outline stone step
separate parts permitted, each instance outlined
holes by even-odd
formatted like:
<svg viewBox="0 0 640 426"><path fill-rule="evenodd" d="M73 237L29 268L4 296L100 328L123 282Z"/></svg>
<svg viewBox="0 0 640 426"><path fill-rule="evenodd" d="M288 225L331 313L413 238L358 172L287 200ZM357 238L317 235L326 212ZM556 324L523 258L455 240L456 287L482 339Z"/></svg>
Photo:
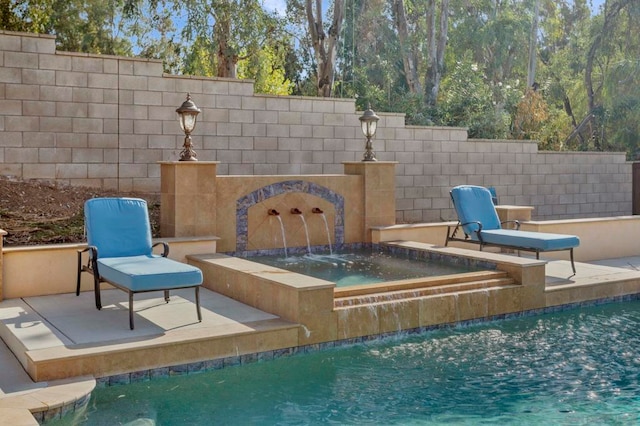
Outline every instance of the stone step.
<svg viewBox="0 0 640 426"><path fill-rule="evenodd" d="M338 292L334 300L334 305L336 309L362 305L374 304L404 300L439 294L447 294L478 290L485 290L491 288L513 286L518 284L504 272L496 273L484 274L480 277L461 277L457 276L450 279L446 278L424 283L409 283L401 282L395 286L390 283L372 291Z"/></svg>

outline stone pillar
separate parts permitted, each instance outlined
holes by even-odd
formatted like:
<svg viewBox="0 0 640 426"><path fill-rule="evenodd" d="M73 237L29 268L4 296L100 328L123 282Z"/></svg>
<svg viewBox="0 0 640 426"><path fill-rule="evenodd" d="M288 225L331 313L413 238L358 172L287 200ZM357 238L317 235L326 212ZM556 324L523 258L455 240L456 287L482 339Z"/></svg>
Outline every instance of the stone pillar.
<svg viewBox="0 0 640 426"><path fill-rule="evenodd" d="M364 230L365 242L371 242L371 227L378 226L390 226L395 224L396 213L395 192L395 166L397 162L376 161L366 162L362 161L360 162L343 162L345 174L352 175L362 175L364 179Z"/></svg>
<svg viewBox="0 0 640 426"><path fill-rule="evenodd" d="M170 162L159 162L161 169L161 215L160 232L162 237L194 237L213 236L217 234L216 198L217 162L195 161L174 161Z"/></svg>
<svg viewBox="0 0 640 426"><path fill-rule="evenodd" d="M518 220L518 221L522 222L531 220L532 210L533 212L534 207L528 206L502 205L498 205L495 207L499 218L501 222ZM513 226L504 226L507 228L511 228Z"/></svg>

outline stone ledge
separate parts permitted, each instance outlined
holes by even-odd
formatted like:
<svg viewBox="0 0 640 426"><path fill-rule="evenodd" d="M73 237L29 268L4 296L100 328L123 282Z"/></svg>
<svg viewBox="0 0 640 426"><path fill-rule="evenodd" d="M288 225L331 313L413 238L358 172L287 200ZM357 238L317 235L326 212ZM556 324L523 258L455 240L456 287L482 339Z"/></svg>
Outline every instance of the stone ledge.
<svg viewBox="0 0 640 426"><path fill-rule="evenodd" d="M49 382L47 387L34 390L14 396L8 394L0 398L0 417L4 421L10 420L5 424L20 425L33 425L60 418L65 415L85 407L89 401L91 393L96 385L96 380L92 377L86 376L82 377Z"/></svg>

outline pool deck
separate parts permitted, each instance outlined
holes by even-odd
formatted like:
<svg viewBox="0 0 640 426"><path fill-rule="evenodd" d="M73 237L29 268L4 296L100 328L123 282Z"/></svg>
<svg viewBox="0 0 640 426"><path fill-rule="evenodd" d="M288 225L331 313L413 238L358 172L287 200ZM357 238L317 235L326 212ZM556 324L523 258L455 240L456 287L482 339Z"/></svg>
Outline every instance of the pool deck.
<svg viewBox="0 0 640 426"><path fill-rule="evenodd" d="M128 330L127 294L117 290L103 290L103 309L99 313L95 308L92 292L85 292L78 296L67 294L6 300L0 303L0 336L3 340L0 344L0 417L5 424L20 425L37 425L37 421L31 413L41 414L40 421L59 416L85 402L95 385L94 373L97 377L114 374L114 363L122 363L121 372L158 368L163 365L181 365L203 358L203 354L218 358L238 353L260 352L280 349L283 341L295 341L299 326L203 288L201 298L203 321L197 323L192 291L176 292L168 305L155 293L136 295L136 329ZM546 267L546 291L636 278L640 278L640 256L577 264L577 274L572 277L569 261L549 261ZM24 365L29 365L30 373L44 379L35 383L25 370Z"/></svg>

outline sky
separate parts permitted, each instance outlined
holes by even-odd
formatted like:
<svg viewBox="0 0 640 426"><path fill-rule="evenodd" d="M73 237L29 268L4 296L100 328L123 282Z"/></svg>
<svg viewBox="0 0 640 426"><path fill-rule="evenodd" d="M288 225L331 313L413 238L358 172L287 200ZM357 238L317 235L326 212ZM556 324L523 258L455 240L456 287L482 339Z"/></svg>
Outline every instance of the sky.
<svg viewBox="0 0 640 426"><path fill-rule="evenodd" d="M263 0L263 4L265 8L269 11L279 12L277 14L284 15L286 11L286 0Z"/></svg>

